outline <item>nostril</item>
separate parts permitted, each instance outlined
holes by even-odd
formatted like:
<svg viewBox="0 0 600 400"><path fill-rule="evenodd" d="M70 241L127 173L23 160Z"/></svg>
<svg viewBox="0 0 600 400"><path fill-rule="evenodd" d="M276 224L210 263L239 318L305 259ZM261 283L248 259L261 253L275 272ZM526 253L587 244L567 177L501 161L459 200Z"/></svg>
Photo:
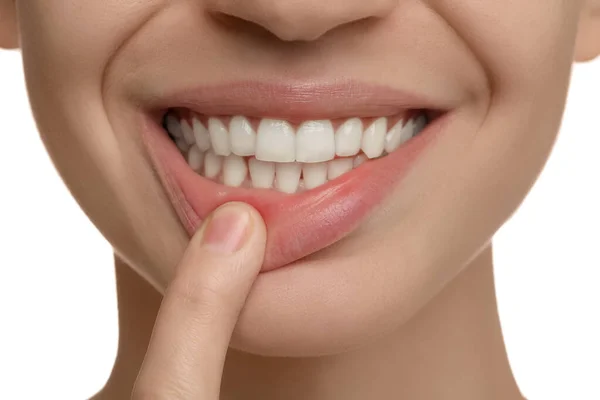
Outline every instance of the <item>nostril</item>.
<svg viewBox="0 0 600 400"><path fill-rule="evenodd" d="M368 24L374 21L377 17L366 17L362 19L342 22L335 26L328 25L320 29L313 29L310 33L306 31L302 33L303 28L295 28L294 25L281 23L281 28L277 25L276 21L272 21L268 26L255 22L246 20L242 18L226 14L218 13L212 13L211 17L224 29L232 33L272 39L285 42L308 42L315 41L324 36L332 31L358 24Z"/></svg>
<svg viewBox="0 0 600 400"><path fill-rule="evenodd" d="M364 0L374 2L374 6L366 5L361 2L349 4L344 4L339 0L329 0L333 2L318 3L313 1L299 2L287 0L249 0L242 2L224 0L208 7L206 11L212 19L232 32L274 37L281 41L290 42L305 42L317 40L331 31L339 28L358 25L364 26L364 22L382 19L390 11L386 8L382 10L380 0Z"/></svg>
<svg viewBox="0 0 600 400"><path fill-rule="evenodd" d="M260 24L237 16L228 14L221 12L209 12L210 17L224 29L231 33L249 35L256 37L267 37L271 39L278 38L275 34Z"/></svg>
<svg viewBox="0 0 600 400"><path fill-rule="evenodd" d="M293 21L285 21L278 18L267 18L263 21L258 19L246 19L242 17L221 12L211 12L211 18L215 21L223 28L232 33L239 34L250 35L256 37L262 37L287 42L293 42L312 41L316 40L333 28L330 26L326 28L318 29L312 28L310 31L300 26L295 28Z"/></svg>

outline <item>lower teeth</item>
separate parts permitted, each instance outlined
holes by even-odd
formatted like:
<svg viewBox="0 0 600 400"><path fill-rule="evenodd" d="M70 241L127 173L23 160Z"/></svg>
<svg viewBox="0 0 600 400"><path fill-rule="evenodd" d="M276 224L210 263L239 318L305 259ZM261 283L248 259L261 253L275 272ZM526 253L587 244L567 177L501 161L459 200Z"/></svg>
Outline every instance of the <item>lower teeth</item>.
<svg viewBox="0 0 600 400"><path fill-rule="evenodd" d="M272 189L291 194L300 192L318 187L358 167L368 159L363 153L353 157L338 158L327 162L317 163L302 163L294 162L286 163L264 162L252 157L241 157L236 155L222 156L217 155L212 151L203 153L193 144L186 153L186 158L189 166L199 174L218 183L233 187Z"/></svg>

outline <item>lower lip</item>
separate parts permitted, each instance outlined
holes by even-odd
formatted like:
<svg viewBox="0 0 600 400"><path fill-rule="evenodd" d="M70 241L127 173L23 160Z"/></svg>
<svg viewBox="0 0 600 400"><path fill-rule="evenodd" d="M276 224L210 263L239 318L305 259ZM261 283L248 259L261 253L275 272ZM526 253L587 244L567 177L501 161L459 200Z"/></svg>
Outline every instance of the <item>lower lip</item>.
<svg viewBox="0 0 600 400"><path fill-rule="evenodd" d="M262 273L282 267L318 251L340 240L355 229L366 216L376 207L399 185L423 150L438 136L450 115L446 114L433 120L423 131L386 157L370 161L334 180L314 189L297 194L290 195L271 190L227 187L199 175L190 168L185 159L160 125L146 115L143 119L143 137L158 173L176 212L189 235L193 235L207 216L220 205L234 201L250 204L260 212L267 226L268 237L265 258Z"/></svg>

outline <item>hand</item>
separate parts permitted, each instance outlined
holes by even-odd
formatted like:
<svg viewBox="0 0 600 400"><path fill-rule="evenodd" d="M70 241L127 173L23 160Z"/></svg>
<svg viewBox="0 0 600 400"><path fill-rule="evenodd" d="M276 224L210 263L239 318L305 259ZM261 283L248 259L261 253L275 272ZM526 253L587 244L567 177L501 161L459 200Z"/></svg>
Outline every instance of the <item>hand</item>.
<svg viewBox="0 0 600 400"><path fill-rule="evenodd" d="M249 206L241 203L229 203L216 210L192 238L186 251L176 270L175 275L164 296L155 324L147 352L132 394L133 400L198 400L218 400L225 357L236 322L254 281L262 266L266 241L266 228L258 212Z"/></svg>

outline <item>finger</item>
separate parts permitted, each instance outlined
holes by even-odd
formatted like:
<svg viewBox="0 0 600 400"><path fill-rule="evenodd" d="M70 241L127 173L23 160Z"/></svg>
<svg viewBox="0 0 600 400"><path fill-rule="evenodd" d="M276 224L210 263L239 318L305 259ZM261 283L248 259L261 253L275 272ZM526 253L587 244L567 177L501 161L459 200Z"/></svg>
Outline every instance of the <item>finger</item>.
<svg viewBox="0 0 600 400"><path fill-rule="evenodd" d="M216 210L193 237L175 273L175 277L167 289L160 308L148 349L133 392L133 399L218 399L224 361L233 329L253 283L262 266L266 241L266 228L258 212L246 204L230 203Z"/></svg>

